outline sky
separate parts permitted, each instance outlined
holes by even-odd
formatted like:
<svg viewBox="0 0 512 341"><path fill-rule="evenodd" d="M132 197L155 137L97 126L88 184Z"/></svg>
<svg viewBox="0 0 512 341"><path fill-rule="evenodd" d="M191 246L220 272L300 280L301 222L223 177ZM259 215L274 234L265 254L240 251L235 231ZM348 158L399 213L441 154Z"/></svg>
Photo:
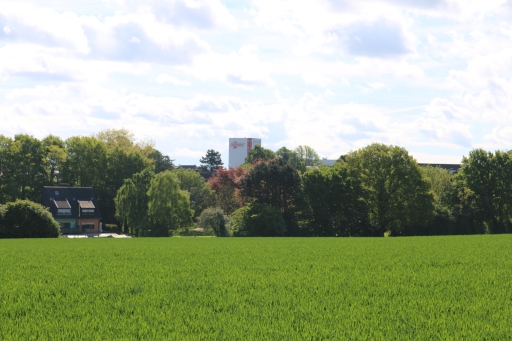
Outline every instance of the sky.
<svg viewBox="0 0 512 341"><path fill-rule="evenodd" d="M283 146L291 149L301 145L312 146L321 157L332 159L375 142L404 147L420 163L457 163L473 149L512 150L512 0L364 0L164 0L0 1L0 134L12 137L17 134L29 134L39 138L52 134L65 139L71 136L89 136L105 129L129 128L139 140L153 140L156 148L180 165L197 164L209 148L219 151L225 164L228 160L228 138L233 137L261 138L263 147L276 150Z"/></svg>

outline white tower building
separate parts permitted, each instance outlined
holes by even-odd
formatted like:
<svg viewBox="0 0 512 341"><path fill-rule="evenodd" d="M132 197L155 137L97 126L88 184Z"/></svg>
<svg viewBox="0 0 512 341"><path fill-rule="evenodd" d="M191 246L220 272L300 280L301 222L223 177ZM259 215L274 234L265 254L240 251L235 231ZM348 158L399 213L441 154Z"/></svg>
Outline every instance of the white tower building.
<svg viewBox="0 0 512 341"><path fill-rule="evenodd" d="M245 163L245 159L248 155L249 151L253 149L257 145L261 145L261 139L251 138L229 138L229 164L228 168L235 168Z"/></svg>

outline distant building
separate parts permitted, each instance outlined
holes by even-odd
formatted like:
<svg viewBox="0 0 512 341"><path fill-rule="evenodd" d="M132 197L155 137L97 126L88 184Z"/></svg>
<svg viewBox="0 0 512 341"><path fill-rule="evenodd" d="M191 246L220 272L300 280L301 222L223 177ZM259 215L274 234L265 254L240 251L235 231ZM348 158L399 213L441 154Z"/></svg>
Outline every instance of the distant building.
<svg viewBox="0 0 512 341"><path fill-rule="evenodd" d="M245 163L245 159L248 155L249 151L253 149L257 145L261 145L261 139L251 138L229 138L229 160L228 169L232 168L236 168Z"/></svg>
<svg viewBox="0 0 512 341"><path fill-rule="evenodd" d="M61 232L65 234L100 233L100 225L101 215L96 200L93 189L89 187L50 186L45 186L42 193L41 204L49 209L50 213L61 226Z"/></svg>

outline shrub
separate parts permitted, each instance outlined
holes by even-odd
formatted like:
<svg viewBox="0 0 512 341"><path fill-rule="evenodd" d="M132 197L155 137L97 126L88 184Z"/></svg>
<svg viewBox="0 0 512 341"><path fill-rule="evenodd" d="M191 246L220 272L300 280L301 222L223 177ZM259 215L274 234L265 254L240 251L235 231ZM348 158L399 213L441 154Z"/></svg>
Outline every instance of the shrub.
<svg viewBox="0 0 512 341"><path fill-rule="evenodd" d="M250 204L235 211L232 215L232 230L234 235L239 236L282 236L286 231L285 222L281 211L265 205L257 204Z"/></svg>
<svg viewBox="0 0 512 341"><path fill-rule="evenodd" d="M119 231L119 227L115 224L104 224L104 230L114 233L118 233Z"/></svg>
<svg viewBox="0 0 512 341"><path fill-rule="evenodd" d="M220 237L225 236L231 236L230 225L231 221L230 217L226 215L222 209L218 207L211 207L204 210L198 218L198 227L203 228L207 234L210 230L214 232L216 236Z"/></svg>
<svg viewBox="0 0 512 341"><path fill-rule="evenodd" d="M0 220L0 238L55 238L60 236L60 224L55 220L47 209L41 205L27 200L18 200L14 202L7 203L4 207L0 209L0 214L2 217Z"/></svg>

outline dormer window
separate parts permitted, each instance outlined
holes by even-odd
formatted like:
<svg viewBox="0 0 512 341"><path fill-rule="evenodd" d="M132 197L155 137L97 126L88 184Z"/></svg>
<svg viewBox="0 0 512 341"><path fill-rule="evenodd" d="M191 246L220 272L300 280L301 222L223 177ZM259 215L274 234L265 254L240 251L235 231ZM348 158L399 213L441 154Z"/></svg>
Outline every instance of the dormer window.
<svg viewBox="0 0 512 341"><path fill-rule="evenodd" d="M81 215L90 215L94 214L95 210L95 206L93 202L91 201L77 201L79 202L80 210Z"/></svg>
<svg viewBox="0 0 512 341"><path fill-rule="evenodd" d="M57 209L57 215L71 215L71 207L68 201L66 200L54 200L54 203Z"/></svg>

